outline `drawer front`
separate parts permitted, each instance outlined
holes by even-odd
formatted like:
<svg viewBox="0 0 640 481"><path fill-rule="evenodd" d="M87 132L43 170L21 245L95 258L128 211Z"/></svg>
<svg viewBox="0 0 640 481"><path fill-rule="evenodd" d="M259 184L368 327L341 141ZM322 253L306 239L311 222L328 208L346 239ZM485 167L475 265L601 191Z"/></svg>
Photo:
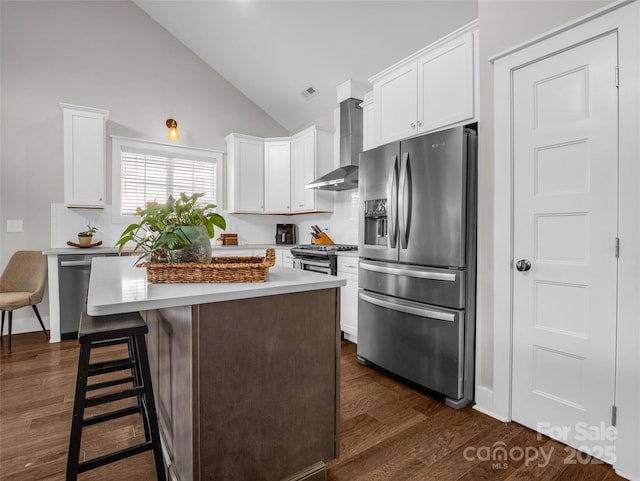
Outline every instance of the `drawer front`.
<svg viewBox="0 0 640 481"><path fill-rule="evenodd" d="M359 265L359 287L369 291L400 298L462 310L465 306L465 271L423 267L363 260Z"/></svg>
<svg viewBox="0 0 640 481"><path fill-rule="evenodd" d="M358 276L358 258L350 258L348 257L342 258L338 257L338 274L343 275L349 275Z"/></svg>
<svg viewBox="0 0 640 481"><path fill-rule="evenodd" d="M358 309L358 356L402 377L457 400L462 397L463 375L464 311L443 308L399 299L368 292L360 289Z"/></svg>

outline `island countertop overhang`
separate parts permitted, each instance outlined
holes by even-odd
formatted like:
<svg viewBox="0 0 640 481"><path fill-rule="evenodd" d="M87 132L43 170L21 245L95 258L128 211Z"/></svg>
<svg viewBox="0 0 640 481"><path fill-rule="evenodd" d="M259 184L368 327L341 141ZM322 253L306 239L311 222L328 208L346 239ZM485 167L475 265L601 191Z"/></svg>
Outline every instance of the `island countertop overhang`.
<svg viewBox="0 0 640 481"><path fill-rule="evenodd" d="M323 289L337 288L347 284L343 278L283 267L271 267L267 281L259 283L197 283L153 284L147 282L146 269L134 266L135 257L97 257L92 260L92 266L87 303L87 314L92 315L104 315L190 305L202 304Z"/></svg>

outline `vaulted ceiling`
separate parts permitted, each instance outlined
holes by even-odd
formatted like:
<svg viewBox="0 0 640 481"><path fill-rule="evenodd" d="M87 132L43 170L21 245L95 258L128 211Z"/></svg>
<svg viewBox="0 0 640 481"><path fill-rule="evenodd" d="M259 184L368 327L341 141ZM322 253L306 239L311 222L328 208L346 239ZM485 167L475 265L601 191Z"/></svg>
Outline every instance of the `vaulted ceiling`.
<svg viewBox="0 0 640 481"><path fill-rule="evenodd" d="M332 111L337 105L336 86L350 79L369 91L367 78L476 18L478 10L477 1L459 0L363 0L349 1L303 0L276 1L264 0L135 0L136 4L157 22L289 131L311 122ZM301 93L312 86L318 93L308 99Z"/></svg>

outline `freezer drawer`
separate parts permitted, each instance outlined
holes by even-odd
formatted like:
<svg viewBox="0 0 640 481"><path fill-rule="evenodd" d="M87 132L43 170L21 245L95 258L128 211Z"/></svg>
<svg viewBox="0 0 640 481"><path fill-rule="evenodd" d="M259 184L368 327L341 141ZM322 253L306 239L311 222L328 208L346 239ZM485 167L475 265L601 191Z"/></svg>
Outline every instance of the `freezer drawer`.
<svg viewBox="0 0 640 481"><path fill-rule="evenodd" d="M442 308L399 299L370 292L360 289L358 303L359 315L357 352L359 357L413 382L454 399L463 398L464 338L464 311Z"/></svg>
<svg viewBox="0 0 640 481"><path fill-rule="evenodd" d="M435 268L405 265L396 263L379 262L370 260L361 260L359 270L359 286L365 290L427 304L433 304L455 309L463 309L465 305L465 280L466 274L465 270Z"/></svg>

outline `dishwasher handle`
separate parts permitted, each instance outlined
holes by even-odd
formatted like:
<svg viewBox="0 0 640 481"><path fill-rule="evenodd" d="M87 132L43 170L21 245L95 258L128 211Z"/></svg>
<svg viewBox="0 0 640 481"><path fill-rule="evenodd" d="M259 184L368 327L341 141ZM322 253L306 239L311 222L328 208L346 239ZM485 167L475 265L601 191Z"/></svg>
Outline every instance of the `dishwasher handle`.
<svg viewBox="0 0 640 481"><path fill-rule="evenodd" d="M66 261L61 261L60 263L60 267L66 267L87 266L91 266L91 259L86 260Z"/></svg>

